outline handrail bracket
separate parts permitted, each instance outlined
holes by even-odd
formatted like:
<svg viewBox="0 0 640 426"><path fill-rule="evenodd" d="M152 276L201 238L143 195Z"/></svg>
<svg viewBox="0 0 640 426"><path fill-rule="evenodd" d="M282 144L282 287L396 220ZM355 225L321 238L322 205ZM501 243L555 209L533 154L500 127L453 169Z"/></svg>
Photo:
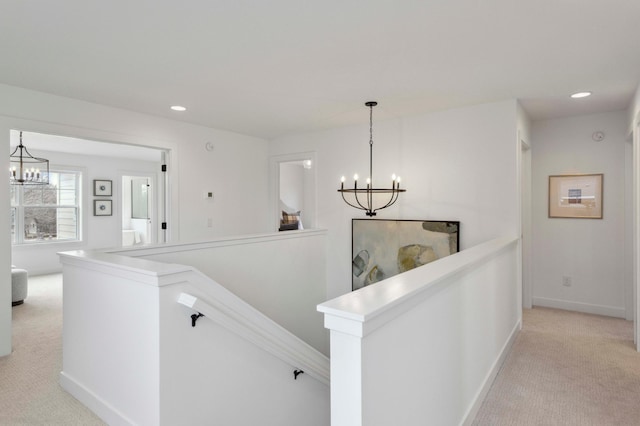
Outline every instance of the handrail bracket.
<svg viewBox="0 0 640 426"><path fill-rule="evenodd" d="M205 317L204 316L202 313L198 312L197 314L192 314L191 317L191 323L192 327L195 327L196 325L197 320L201 317Z"/></svg>

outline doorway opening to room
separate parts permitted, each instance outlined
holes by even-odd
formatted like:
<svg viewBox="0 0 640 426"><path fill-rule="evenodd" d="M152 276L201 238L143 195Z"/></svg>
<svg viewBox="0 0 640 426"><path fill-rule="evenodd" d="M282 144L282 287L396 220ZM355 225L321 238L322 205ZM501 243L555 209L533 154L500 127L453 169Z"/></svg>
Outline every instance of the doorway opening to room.
<svg viewBox="0 0 640 426"><path fill-rule="evenodd" d="M272 192L274 196L272 200L274 220L274 224L277 230L281 231L316 228L316 163L314 152L277 156L271 157Z"/></svg>
<svg viewBox="0 0 640 426"><path fill-rule="evenodd" d="M49 161L50 185L26 186L27 192L17 185L11 186L11 263L18 268L27 270L30 276L59 272L60 266L58 252L72 250L120 246L122 242L122 229L134 230L133 226L122 228L123 197L122 176L129 176L150 179L151 192L148 196L147 219L151 221L151 230L144 229L136 241L148 243L165 241L165 231L161 229L162 223L167 220L167 204L168 172L161 172L161 165L171 162L170 151L161 148L34 132L27 129L11 129L10 134L10 153L19 145L21 131L24 145L33 156L45 158ZM96 190L98 183L101 190Z"/></svg>
<svg viewBox="0 0 640 426"><path fill-rule="evenodd" d="M157 243L157 228L158 228L156 195L156 177L152 175L124 175L122 179L122 246L144 245Z"/></svg>

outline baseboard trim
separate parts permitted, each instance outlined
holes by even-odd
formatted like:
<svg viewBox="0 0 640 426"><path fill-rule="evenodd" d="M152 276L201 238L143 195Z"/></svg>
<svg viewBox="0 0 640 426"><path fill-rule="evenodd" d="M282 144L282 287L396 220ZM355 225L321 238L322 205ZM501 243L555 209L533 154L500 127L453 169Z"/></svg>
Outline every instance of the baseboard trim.
<svg viewBox="0 0 640 426"><path fill-rule="evenodd" d="M463 418L461 425L468 426L472 424L493 383L504 363L522 326L521 320L518 320L511 332L509 337L505 343L499 354L485 378L482 385L478 391L471 406Z"/></svg>
<svg viewBox="0 0 640 426"><path fill-rule="evenodd" d="M136 425L135 423L113 407L63 371L59 376L59 382L62 388L83 404L104 421L111 426L119 425L126 426Z"/></svg>
<svg viewBox="0 0 640 426"><path fill-rule="evenodd" d="M533 305L536 306L553 308L600 315L626 319L626 313L625 308L616 307L601 305L597 305L549 298L537 297L533 297Z"/></svg>

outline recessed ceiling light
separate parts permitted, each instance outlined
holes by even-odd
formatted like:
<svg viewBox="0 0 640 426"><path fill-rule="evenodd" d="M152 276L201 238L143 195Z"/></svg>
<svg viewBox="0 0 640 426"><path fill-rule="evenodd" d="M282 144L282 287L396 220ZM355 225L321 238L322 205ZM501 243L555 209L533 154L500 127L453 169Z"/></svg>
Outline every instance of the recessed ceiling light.
<svg viewBox="0 0 640 426"><path fill-rule="evenodd" d="M590 96L593 93L591 92L578 92L571 95L572 98L582 98Z"/></svg>
<svg viewBox="0 0 640 426"><path fill-rule="evenodd" d="M175 111L186 111L186 107L181 106L177 105L173 105L175 106L171 106L171 109Z"/></svg>

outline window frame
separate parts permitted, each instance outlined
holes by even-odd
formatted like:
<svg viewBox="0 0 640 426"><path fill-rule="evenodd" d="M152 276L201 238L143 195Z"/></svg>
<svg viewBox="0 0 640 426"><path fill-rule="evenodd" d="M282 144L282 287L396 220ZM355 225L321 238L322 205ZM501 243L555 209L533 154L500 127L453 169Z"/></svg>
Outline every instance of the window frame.
<svg viewBox="0 0 640 426"><path fill-rule="evenodd" d="M12 214L14 215L11 223L12 227L11 244L15 247L25 247L37 245L74 243L83 243L83 219L84 215L83 198L83 190L85 175L85 171L80 168L64 166L52 166L50 169L50 174L73 174L75 178L75 204L46 204L42 203L29 205L24 205L24 188L30 186L26 185L12 185L15 190L10 189L10 220ZM43 239L37 238L32 240L25 238L25 208L75 209L76 234L76 238L52 239ZM59 187L56 191L60 191Z"/></svg>

